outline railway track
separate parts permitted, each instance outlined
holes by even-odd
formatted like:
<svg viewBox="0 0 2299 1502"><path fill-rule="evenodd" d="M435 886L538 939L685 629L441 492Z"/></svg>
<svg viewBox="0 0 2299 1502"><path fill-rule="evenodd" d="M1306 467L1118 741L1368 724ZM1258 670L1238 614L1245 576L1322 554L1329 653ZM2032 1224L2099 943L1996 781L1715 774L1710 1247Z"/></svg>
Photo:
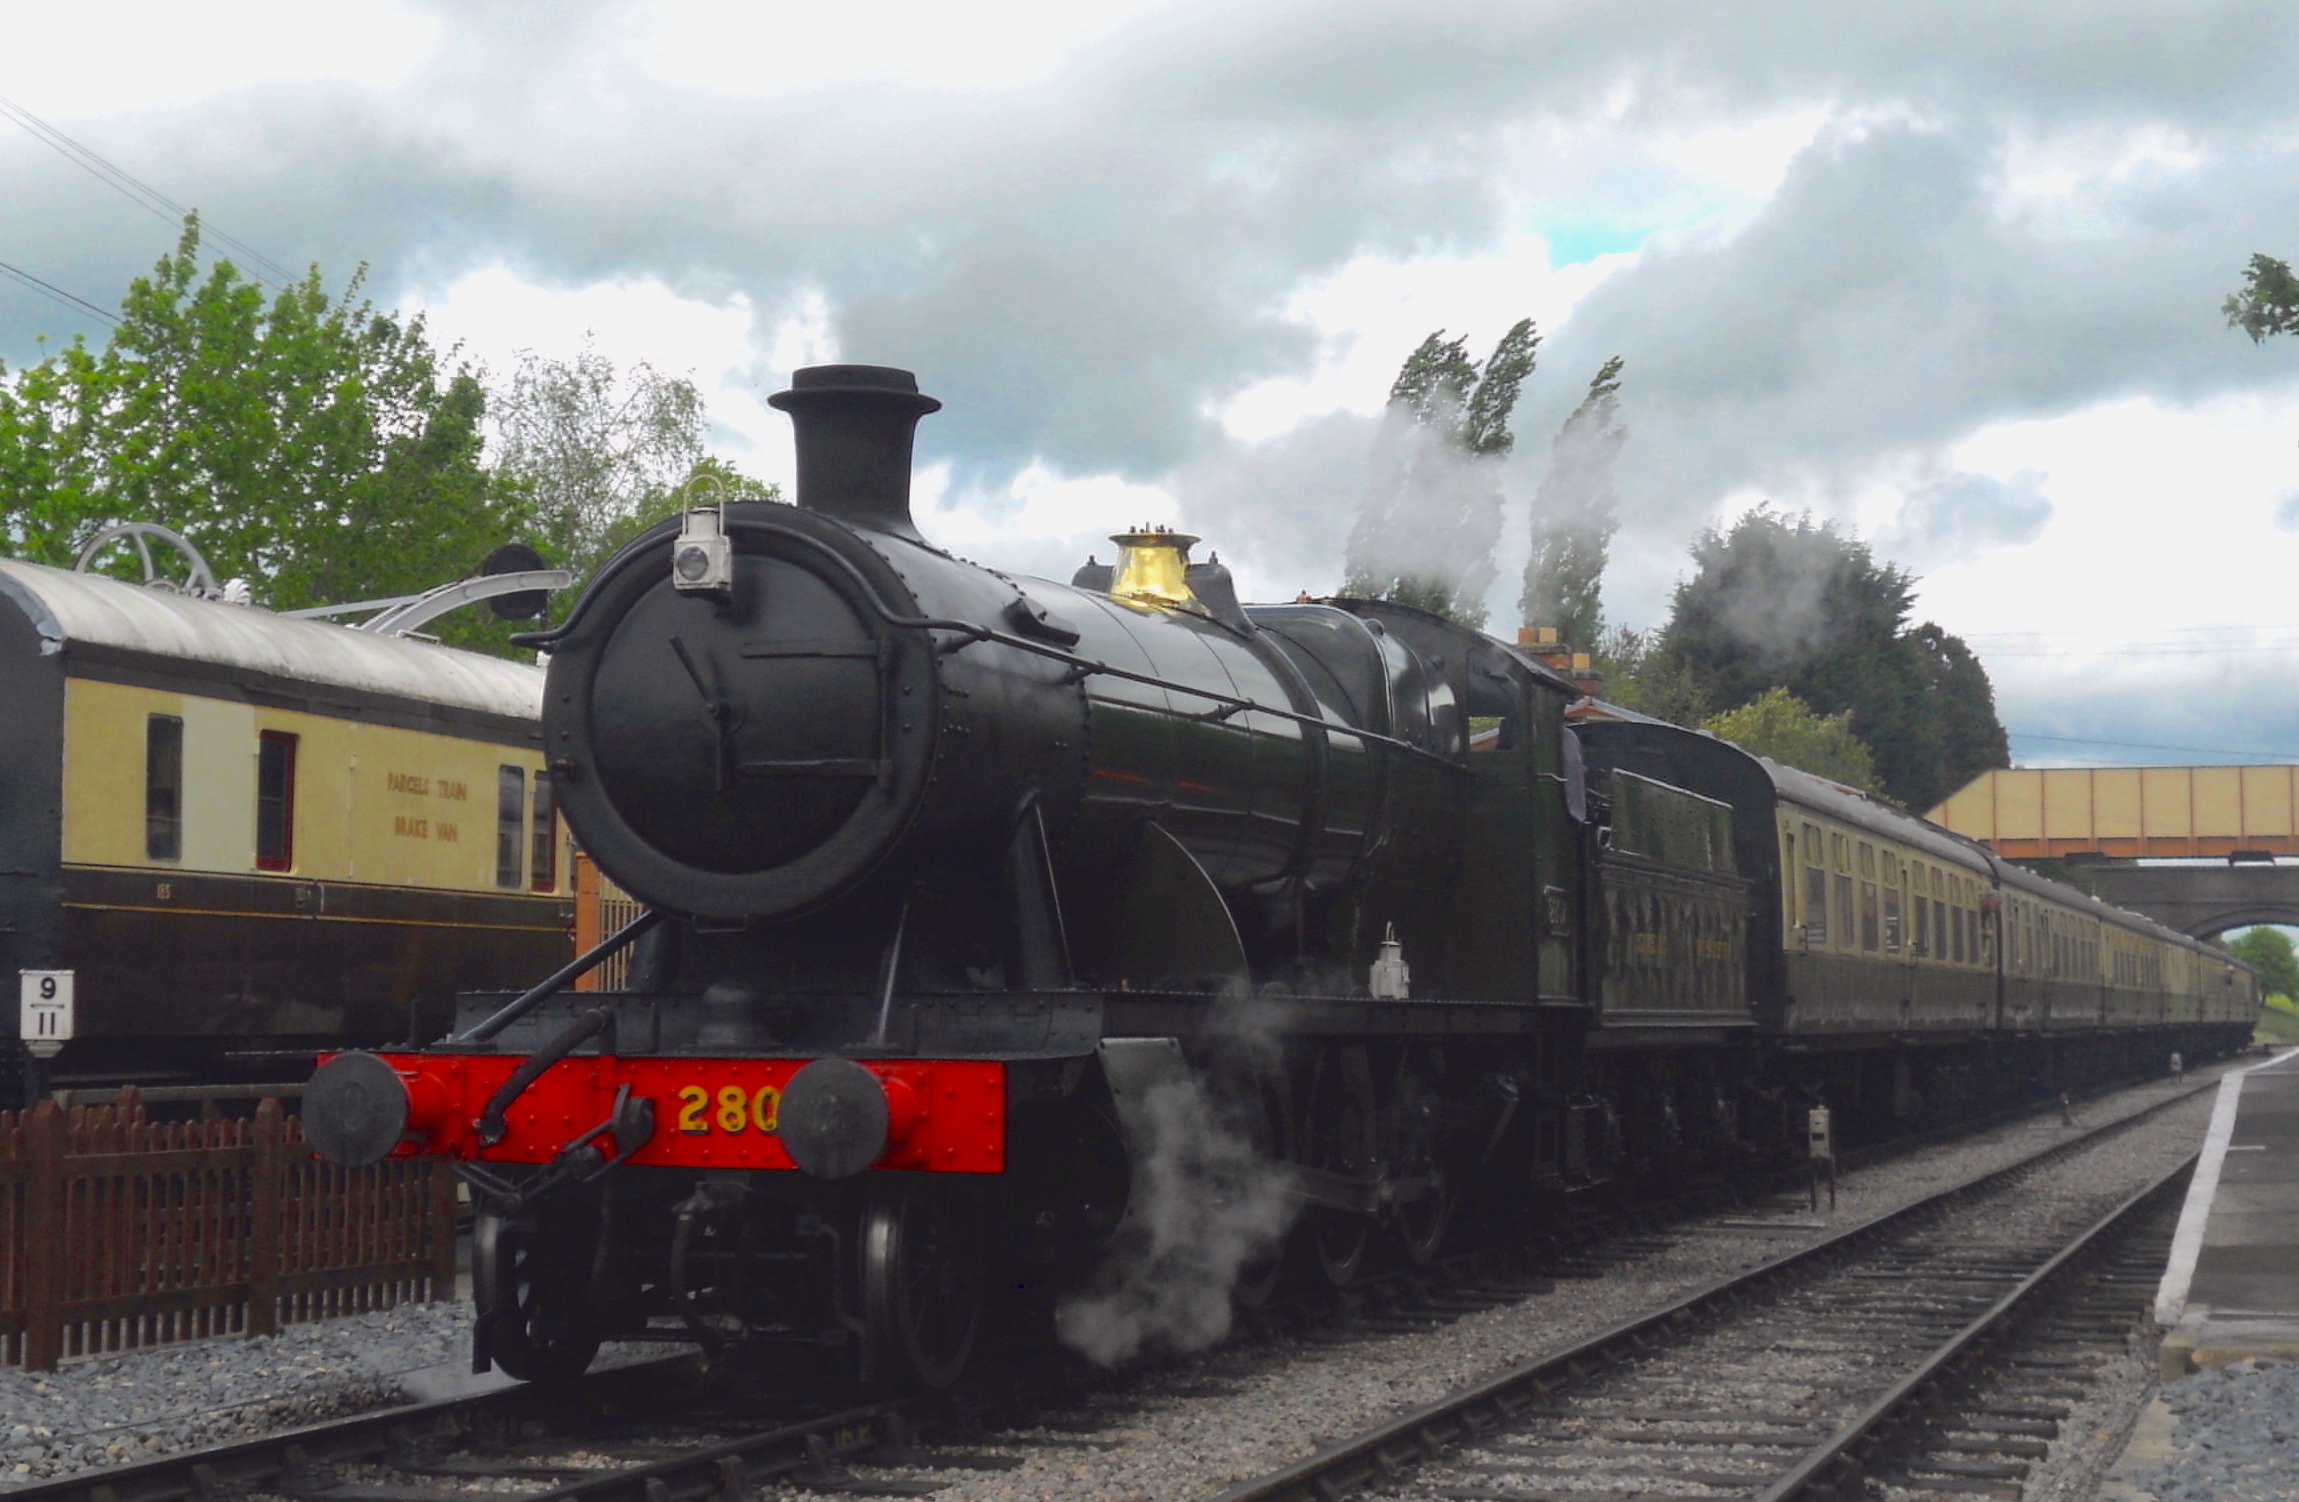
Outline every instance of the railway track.
<svg viewBox="0 0 2299 1502"><path fill-rule="evenodd" d="M1656 1492L1794 1502L1874 1496L1871 1480L1899 1495L2020 1496L2020 1481L2083 1389L2077 1379L2093 1361L2114 1353L2145 1312L2191 1160L2101 1215L2076 1214L2074 1227L2039 1224L2069 1218L2066 1209L2019 1202L2026 1184L2055 1159L2099 1140L2100 1132L1974 1179L1721 1281L1220 1493L1218 1502L1287 1502L1352 1495L1473 1502L1541 1502L1561 1496L1605 1502Z"/></svg>
<svg viewBox="0 0 2299 1502"><path fill-rule="evenodd" d="M295 1431L9 1490L10 1502L215 1502L249 1493L315 1502L468 1502L476 1490L533 1502L694 1502L705 1497L737 1502L776 1484L832 1494L922 1495L969 1473L1011 1469L1052 1448L1102 1449L1093 1433L1138 1398L1123 1382L1064 1387L1063 1374L1003 1377L942 1399L911 1398L842 1405L809 1398L831 1387L800 1372L774 1389L730 1393L682 1357L601 1372L557 1393L526 1387L375 1412ZM1712 1323L1708 1310L1746 1309L1893 1235L1919 1235L1954 1202L2014 1187L2020 1177L2180 1103L2192 1090L1849 1231L1523 1367L1225 1494L1224 1499L1326 1497L1391 1482L1426 1462L1483 1464L1462 1446L1517 1421L1560 1421L1604 1373L1627 1370ZM1335 1343L1437 1326L1547 1289L1552 1279L1597 1275L1670 1218L1716 1204L1704 1185L1673 1204L1630 1208L1592 1218L1545 1247L1512 1255L1471 1254L1415 1275L1371 1279L1316 1322ZM1936 1261L1926 1272L1945 1290L1907 1329L1925 1331L1990 1288L2040 1257L2025 1245L1988 1264ZM1458 1476L1451 1495L1525 1498L1543 1494L1493 1485L1480 1491ZM1165 1397L1221 1397L1220 1383L1176 1386L1153 1374ZM1597 1419L1595 1407L1581 1430L1635 1429L1655 1421ZM1818 1481L1839 1481L1842 1462L1830 1457ZM1858 1457L1874 1447L1856 1439L1837 1451ZM1888 1416L1872 1426L1879 1434L1906 1428ZM1982 1415L1997 1421L2043 1423L2017 1414ZM1815 1444L1838 1437L1805 1423Z"/></svg>

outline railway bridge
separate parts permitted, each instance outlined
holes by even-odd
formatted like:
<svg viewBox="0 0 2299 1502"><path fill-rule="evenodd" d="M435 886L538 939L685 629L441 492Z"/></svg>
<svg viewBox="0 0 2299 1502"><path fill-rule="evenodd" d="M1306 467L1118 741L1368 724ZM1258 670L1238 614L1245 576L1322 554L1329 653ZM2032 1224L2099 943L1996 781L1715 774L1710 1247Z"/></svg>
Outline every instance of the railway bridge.
<svg viewBox="0 0 2299 1502"><path fill-rule="evenodd" d="M2283 864L2279 858L2299 856L2299 764L2286 765L2007 769L1983 774L1929 813L1929 819L2023 863L2042 864L2106 901L2142 913L2198 938L2258 923L2299 925L2299 864Z"/></svg>

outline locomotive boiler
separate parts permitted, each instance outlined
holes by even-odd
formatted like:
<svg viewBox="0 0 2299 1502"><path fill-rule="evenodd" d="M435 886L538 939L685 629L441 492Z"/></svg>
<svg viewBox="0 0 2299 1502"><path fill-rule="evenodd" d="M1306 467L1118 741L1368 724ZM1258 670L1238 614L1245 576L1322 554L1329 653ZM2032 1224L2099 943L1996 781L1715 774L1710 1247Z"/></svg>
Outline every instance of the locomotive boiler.
<svg viewBox="0 0 2299 1502"><path fill-rule="evenodd" d="M685 1339L716 1355L794 1344L847 1349L869 1379L946 1386L970 1357L993 1290L1041 1310L1123 1246L1135 1178L1181 1114L1279 1172L1290 1219L1225 1278L1248 1306L1291 1274L1346 1284L1375 1256L1427 1262L1461 1224L1519 1217L1616 1174L1781 1152L1826 1078L1858 1096L1868 1060L1907 1046L1894 1022L1829 1035L1836 1065L1778 1045L1779 866L1746 763L1704 787L1655 752L1586 769L1563 712L1578 690L1524 651L1402 605L1358 599L1243 607L1219 561L1192 562L1193 537L1144 526L1066 584L1013 577L949 555L918 534L908 504L914 425L939 406L902 370L836 365L801 371L774 401L795 423L798 501L693 510L634 539L550 634L541 734L557 802L582 846L647 912L622 933L520 996L465 997L454 1034L426 1048L329 1059L305 1096L312 1142L341 1164L418 1153L452 1158L475 1191L479 1358L529 1378L581 1370L603 1338ZM573 991L580 973L628 947L625 990ZM1926 1044L1988 1047L1970 1026Z"/></svg>

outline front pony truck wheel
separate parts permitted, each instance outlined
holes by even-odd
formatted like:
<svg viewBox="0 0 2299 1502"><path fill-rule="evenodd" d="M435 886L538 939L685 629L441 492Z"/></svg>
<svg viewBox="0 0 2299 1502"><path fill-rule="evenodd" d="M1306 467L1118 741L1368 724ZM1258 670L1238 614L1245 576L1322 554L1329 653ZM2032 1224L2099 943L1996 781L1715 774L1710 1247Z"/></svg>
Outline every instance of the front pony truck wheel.
<svg viewBox="0 0 2299 1502"><path fill-rule="evenodd" d="M602 1342L599 1330L587 1311L591 1236L579 1234L579 1225L537 1224L532 1217L512 1218L483 1212L476 1219L473 1236L474 1301L484 1347L494 1364L516 1379L541 1383L573 1380L588 1368Z"/></svg>
<svg viewBox="0 0 2299 1502"><path fill-rule="evenodd" d="M866 1322L863 1376L868 1383L890 1387L918 1385L944 1390L957 1381L973 1350L983 1305L982 1252L970 1213L930 1184L876 1187L864 1212L861 1241L862 1277Z"/></svg>

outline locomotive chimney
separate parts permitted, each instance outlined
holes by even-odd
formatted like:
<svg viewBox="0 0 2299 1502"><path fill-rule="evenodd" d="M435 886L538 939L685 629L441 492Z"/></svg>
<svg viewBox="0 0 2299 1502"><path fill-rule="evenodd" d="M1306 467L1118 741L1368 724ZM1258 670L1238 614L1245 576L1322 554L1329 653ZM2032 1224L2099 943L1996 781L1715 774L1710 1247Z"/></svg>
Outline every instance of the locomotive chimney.
<svg viewBox="0 0 2299 1502"><path fill-rule="evenodd" d="M922 542L910 516L910 492L914 433L918 419L941 408L941 402L919 392L914 374L900 369L859 365L826 365L795 370L791 389L769 397L769 403L792 417L797 459L796 504L853 524Z"/></svg>

